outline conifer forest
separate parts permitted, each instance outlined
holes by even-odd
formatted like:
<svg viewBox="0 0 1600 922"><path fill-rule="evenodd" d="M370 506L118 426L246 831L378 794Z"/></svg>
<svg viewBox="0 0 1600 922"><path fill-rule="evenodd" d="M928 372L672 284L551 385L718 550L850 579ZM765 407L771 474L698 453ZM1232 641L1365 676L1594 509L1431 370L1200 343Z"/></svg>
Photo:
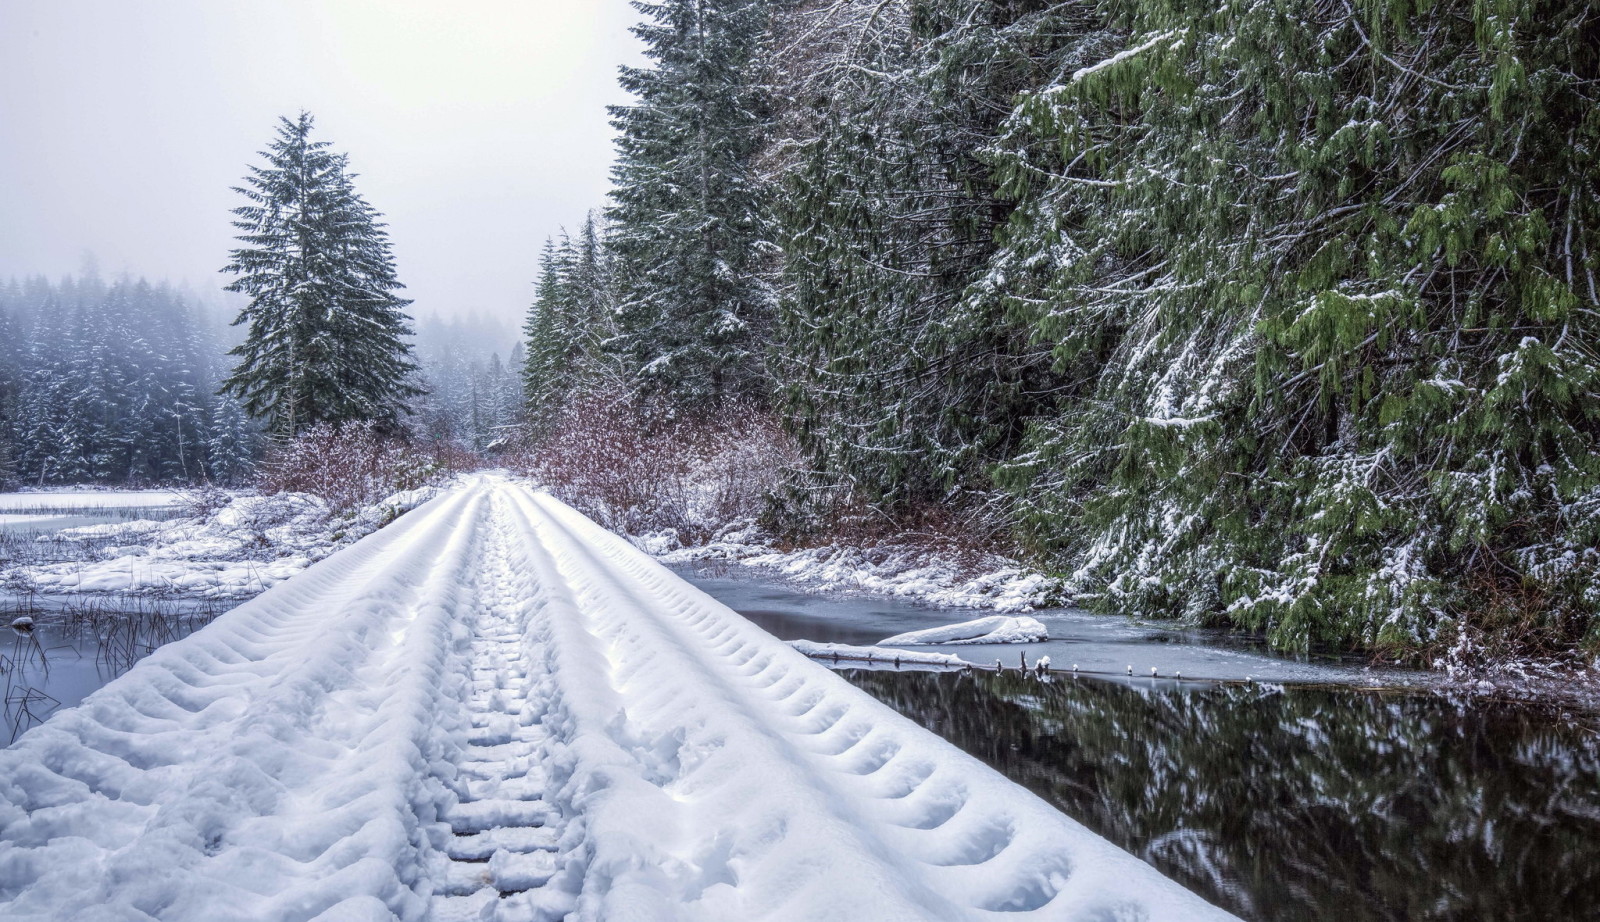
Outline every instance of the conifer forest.
<svg viewBox="0 0 1600 922"><path fill-rule="evenodd" d="M1562 646L1600 640L1600 195L1600 13L1587 3L1534 0L1241 3L1009 0L677 0L637 3L651 64L622 75L639 102L612 111L620 138L613 199L548 245L527 330L529 415L538 420L592 390L621 388L650 420L730 403L776 413L802 450L773 497L768 519L793 532L825 529L847 509L911 521L935 506L1000 535L1064 580L1071 597L1101 610L1262 630L1276 647L1415 648L1465 624L1493 632L1512 624Z"/></svg>
<svg viewBox="0 0 1600 922"><path fill-rule="evenodd" d="M1600 2L1557 0L280 0L0 0L0 523L0 920L150 922L1051 922L1593 922L1600 867Z"/></svg>

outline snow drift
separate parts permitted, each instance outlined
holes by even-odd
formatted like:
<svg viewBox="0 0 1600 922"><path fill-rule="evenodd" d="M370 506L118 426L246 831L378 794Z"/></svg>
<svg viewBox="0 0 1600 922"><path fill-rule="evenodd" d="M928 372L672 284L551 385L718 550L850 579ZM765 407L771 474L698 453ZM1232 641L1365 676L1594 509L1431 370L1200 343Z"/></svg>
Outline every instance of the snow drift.
<svg viewBox="0 0 1600 922"><path fill-rule="evenodd" d="M879 642L883 646L906 645L928 645L1033 643L1048 640L1048 632L1045 626L1035 618L1024 616L989 616L970 621L898 634Z"/></svg>

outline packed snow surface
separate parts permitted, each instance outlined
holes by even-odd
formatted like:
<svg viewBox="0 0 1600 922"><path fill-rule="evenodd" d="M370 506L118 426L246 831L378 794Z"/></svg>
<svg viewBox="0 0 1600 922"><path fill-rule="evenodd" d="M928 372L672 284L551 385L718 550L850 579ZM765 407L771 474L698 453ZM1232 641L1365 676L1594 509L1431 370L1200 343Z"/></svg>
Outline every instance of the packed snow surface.
<svg viewBox="0 0 1600 922"><path fill-rule="evenodd" d="M1049 636L1044 624L1032 617L999 615L981 618L959 623L897 634L881 641L881 645L985 644L1008 643L1030 643L1048 640Z"/></svg>
<svg viewBox="0 0 1600 922"><path fill-rule="evenodd" d="M0 750L0 916L9 920L612 920L972 920L992 918L1198 920L1230 918L988 768L794 651L557 501L502 478L479 476L143 660L129 673Z"/></svg>

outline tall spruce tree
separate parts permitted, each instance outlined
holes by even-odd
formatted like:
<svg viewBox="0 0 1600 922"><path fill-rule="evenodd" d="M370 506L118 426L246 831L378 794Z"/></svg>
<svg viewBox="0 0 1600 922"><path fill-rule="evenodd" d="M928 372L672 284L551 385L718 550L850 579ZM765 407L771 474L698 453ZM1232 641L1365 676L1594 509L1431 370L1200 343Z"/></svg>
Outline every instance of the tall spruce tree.
<svg viewBox="0 0 1600 922"><path fill-rule="evenodd" d="M763 331L770 321L774 298L760 267L773 255L764 199L754 166L766 122L766 97L755 80L756 56L769 24L768 0L635 0L634 5L647 19L633 30L645 41L652 66L623 69L621 84L638 98L636 104L611 108L619 139L611 217L613 249L621 265L620 334L610 346L626 358L642 395L670 410L703 408L723 401L764 397Z"/></svg>
<svg viewBox="0 0 1600 922"><path fill-rule="evenodd" d="M520 370L522 393L529 421L536 432L555 417L577 396L601 390L613 395L629 392L612 347L619 336L610 254L600 220L592 213L587 216L576 240L563 233L558 244L553 238L545 242L535 300L522 329L527 352L512 364Z"/></svg>
<svg viewBox="0 0 1600 922"><path fill-rule="evenodd" d="M329 142L311 140L312 116L304 111L295 119L281 118L278 135L263 154L267 164L254 166L239 191L249 202L233 210L242 244L224 270L237 276L227 289L248 294L252 300L234 322L249 325L245 340L232 352L241 362L223 384L223 392L237 398L251 417L265 417L274 436L291 436L320 422L374 421L395 425L407 399L419 393L411 381L416 368L406 336L412 332L396 273L389 240L378 212L356 192L345 155L332 152Z"/></svg>

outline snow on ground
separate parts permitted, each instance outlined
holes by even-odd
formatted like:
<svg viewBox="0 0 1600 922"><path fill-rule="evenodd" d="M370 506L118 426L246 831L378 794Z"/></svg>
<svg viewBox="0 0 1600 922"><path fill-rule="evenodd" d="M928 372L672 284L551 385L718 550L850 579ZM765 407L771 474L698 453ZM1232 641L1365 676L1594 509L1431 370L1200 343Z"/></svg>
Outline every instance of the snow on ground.
<svg viewBox="0 0 1600 922"><path fill-rule="evenodd" d="M309 494L239 495L211 512L180 519L161 521L139 520L91 525L57 531L50 540L81 543L99 558L19 567L4 572L5 581L13 590L42 593L147 593L192 598L248 598L304 570L308 565L368 534L437 492L432 488L398 494L353 515L334 515L322 500Z"/></svg>
<svg viewBox="0 0 1600 922"><path fill-rule="evenodd" d="M35 512L40 511L61 512L100 509L181 507L189 501L180 491L162 490L98 490L86 488L71 489L13 493L0 493L0 512Z"/></svg>
<svg viewBox="0 0 1600 922"><path fill-rule="evenodd" d="M724 560L772 572L801 587L818 592L864 592L912 599L944 607L975 608L1006 612L1021 612L1054 605L1060 596L1059 582L1014 560L989 553L974 561L950 549L911 544L890 544L865 548L837 545L781 551L764 544L757 529L747 528L700 547L680 548L674 535L656 535L633 539L635 544L667 564L704 560Z"/></svg>
<svg viewBox="0 0 1600 922"><path fill-rule="evenodd" d="M479 477L146 658L124 676L0 750L0 916L9 919L315 920L458 919L696 920L975 920L984 918L1198 920L1231 918L724 607L557 501L500 478Z"/></svg>
<svg viewBox="0 0 1600 922"><path fill-rule="evenodd" d="M889 646L900 645L1032 643L1048 640L1049 636L1044 624L1032 617L995 615L954 624L901 633L879 641L880 645Z"/></svg>

